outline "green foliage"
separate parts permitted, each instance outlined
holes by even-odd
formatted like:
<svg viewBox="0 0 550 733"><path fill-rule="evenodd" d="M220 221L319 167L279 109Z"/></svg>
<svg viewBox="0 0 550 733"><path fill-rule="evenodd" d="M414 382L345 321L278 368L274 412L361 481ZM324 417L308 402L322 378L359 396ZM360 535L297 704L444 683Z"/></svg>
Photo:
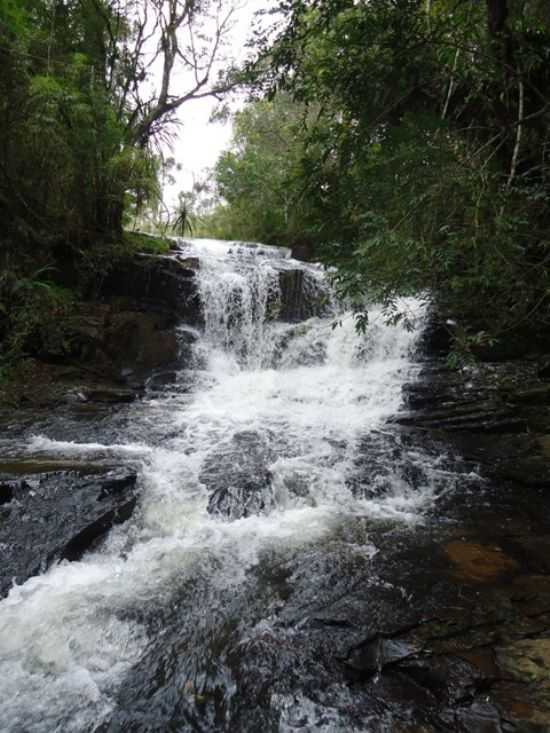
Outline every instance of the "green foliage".
<svg viewBox="0 0 550 733"><path fill-rule="evenodd" d="M108 24L112 8L108 0L96 3L80 2L60 3L35 0L22 13L6 15L12 34L0 48L3 64L0 74L0 116L5 142L0 149L0 210L5 226L2 236L4 248L31 247L53 238L79 247L121 234L125 192L143 188L143 169L149 153L127 146L125 121L117 112L114 97L105 80Z"/></svg>
<svg viewBox="0 0 550 733"><path fill-rule="evenodd" d="M128 253L135 252L153 254L166 254L170 251L171 241L165 237L152 235L139 232L125 232L123 239L128 249Z"/></svg>
<svg viewBox="0 0 550 733"><path fill-rule="evenodd" d="M160 207L161 180L168 166L159 153L159 144L170 142L168 131L180 104L212 93L218 96L231 86L229 75L212 73L229 18L219 9L216 30L206 34L207 19L215 20L217 4L210 1L144 0L140 3L111 0L0 0L0 219L2 223L0 241L0 351L3 356L25 352L25 345L41 318L54 317L64 302L53 282L69 283L76 295L87 297L94 293L117 260L132 251L166 252L169 245L157 238L123 237L123 227L135 225L144 206ZM175 94L170 82L179 65L191 71ZM52 282L36 274L53 265ZM192 79L190 88L181 89L187 78Z"/></svg>
<svg viewBox="0 0 550 733"><path fill-rule="evenodd" d="M336 282L342 293L360 306L368 298L382 300L392 318L401 295L416 293L428 295L468 326L455 342L462 353L488 345L523 326L543 329L550 321L549 282L550 168L548 157L550 118L550 32L548 3L457 3L450 0L371 0L367 2L321 0L311 3L291 0L280 5L287 26L265 48L256 68L269 68L259 84L271 102L254 103L240 118L267 118L266 104L272 120L289 115L290 98L296 107L293 115L310 114L309 124L292 128L292 143L277 152L277 161L268 165L270 152L260 151L257 161L252 154L257 136L252 126L242 127L232 150L221 157L216 174L228 207L214 216L232 222L244 217L249 238L265 238L265 216L279 222L284 208L275 197L259 207L257 170L283 184L299 217L291 234L278 225L274 239L291 244L302 236L315 240L319 257L336 269Z"/></svg>
<svg viewBox="0 0 550 733"><path fill-rule="evenodd" d="M0 363L6 365L25 355L28 349L34 347L33 342L44 325L54 323L62 316L70 312L75 300L75 294L70 290L58 285L47 277L53 275L52 268L44 267L28 276L21 277L9 270L4 270L0 276L0 332L5 335L0 353Z"/></svg>
<svg viewBox="0 0 550 733"><path fill-rule="evenodd" d="M309 227L307 201L300 201L303 178L303 139L314 118L314 110L303 107L280 95L275 102L264 100L250 105L235 116L232 148L223 153L217 162L214 174L218 192L223 202L214 212L204 218L200 230L212 236L243 240L258 239L266 243L293 243L307 239Z"/></svg>

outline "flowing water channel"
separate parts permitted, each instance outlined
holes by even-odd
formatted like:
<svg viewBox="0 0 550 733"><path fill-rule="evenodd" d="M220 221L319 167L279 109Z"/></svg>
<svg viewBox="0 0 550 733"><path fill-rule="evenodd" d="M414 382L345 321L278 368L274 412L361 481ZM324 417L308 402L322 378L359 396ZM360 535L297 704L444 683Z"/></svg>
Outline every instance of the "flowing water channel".
<svg viewBox="0 0 550 733"><path fill-rule="evenodd" d="M367 564L377 551L369 539L369 522L401 523L413 527L433 502L445 479L445 471L413 447L396 451L394 433L386 421L401 407L403 382L415 378L414 354L423 319L422 307L412 300L406 304L418 328L388 327L374 308L366 335L357 335L353 317L335 305L321 269L292 261L284 250L205 241L181 243L183 255L200 257L198 280L204 312L204 328L180 327L185 356L176 374L152 379L145 398L89 432L47 430L29 437L24 447L30 456L55 455L129 463L138 469L140 500L132 519L114 529L102 546L78 562L64 562L16 587L0 605L0 729L7 732L276 730L369 731L369 725L351 727L336 705L320 704L305 693L297 679L314 673L299 670L293 683L277 668L283 656L293 656L291 629L303 622L289 617L288 599L304 594L316 597L323 557L342 564L342 573ZM273 318L280 304L280 272L302 269L305 283L317 300L319 314L299 323L283 323ZM257 651L264 641L271 651Z"/></svg>

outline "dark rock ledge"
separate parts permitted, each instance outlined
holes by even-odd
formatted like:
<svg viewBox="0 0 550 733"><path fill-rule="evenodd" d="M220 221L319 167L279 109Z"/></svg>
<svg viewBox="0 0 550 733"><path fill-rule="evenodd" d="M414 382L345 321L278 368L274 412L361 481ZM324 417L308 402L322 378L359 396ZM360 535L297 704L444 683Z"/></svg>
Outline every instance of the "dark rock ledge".
<svg viewBox="0 0 550 733"><path fill-rule="evenodd" d="M137 504L136 473L128 468L112 468L105 465L81 462L22 460L13 459L0 465L0 544L2 561L0 567L0 597L6 595L14 583L21 584L30 577L43 572L54 563L63 560L79 560L85 552L96 547L113 526L130 518Z"/></svg>
<svg viewBox="0 0 550 733"><path fill-rule="evenodd" d="M397 551L379 537L379 575L409 599L408 608L397 614L374 589L371 604L381 604L376 614L382 623L367 623L369 634L347 647L340 661L351 685L377 695L401 722L395 730L412 732L459 731L471 733L550 732L550 386L545 355L523 360L485 361L461 371L449 370L443 354L427 355L417 381L404 387L404 410L392 420L418 445L438 445L484 479L474 491L465 485L438 501L429 524L413 537L402 537ZM333 607L327 616L339 611L340 623L347 616Z"/></svg>
<svg viewBox="0 0 550 733"><path fill-rule="evenodd" d="M50 408L65 403L97 404L101 405L130 402L142 394L145 380L156 370L170 368L186 353L176 334L176 326L182 321L196 325L200 320L200 305L196 287L194 263L177 261L174 257L139 255L125 261L101 283L95 300L76 303L71 312L60 316L54 322L33 333L25 347L29 356L18 365L17 372L6 393L0 396L0 403L25 408Z"/></svg>

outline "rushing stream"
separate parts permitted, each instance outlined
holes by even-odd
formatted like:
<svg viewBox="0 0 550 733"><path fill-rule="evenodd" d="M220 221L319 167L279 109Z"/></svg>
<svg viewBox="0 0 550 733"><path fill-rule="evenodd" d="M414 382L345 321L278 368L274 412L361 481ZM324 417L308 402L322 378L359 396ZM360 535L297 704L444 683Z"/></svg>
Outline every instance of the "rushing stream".
<svg viewBox="0 0 550 733"><path fill-rule="evenodd" d="M199 284L204 311L204 329L181 326L182 345L188 351L181 368L171 379L154 378L144 399L126 408L111 423L98 426L93 435L43 433L30 436L25 447L30 456L55 455L131 463L139 469L140 502L131 520L113 530L102 546L78 562L64 562L14 588L0 606L0 730L8 732L253 730L350 731L336 707L312 701L294 681L295 694L290 694L284 680L259 685L274 662L253 651L256 643L281 633L291 647L287 598L308 592L315 596L316 568L336 550L343 569L367 563L376 551L369 541L369 522L415 523L433 502L445 473L413 448L396 453L392 428L384 422L400 408L402 384L415 376L414 351L422 321L422 310L415 301L407 304L419 327L414 331L387 326L374 309L366 336L356 335L352 314L337 311L320 268L291 261L285 251L206 242L181 244L186 254L200 257ZM322 314L299 323L283 323L272 318L278 307L279 272L301 267L307 284L322 304Z"/></svg>

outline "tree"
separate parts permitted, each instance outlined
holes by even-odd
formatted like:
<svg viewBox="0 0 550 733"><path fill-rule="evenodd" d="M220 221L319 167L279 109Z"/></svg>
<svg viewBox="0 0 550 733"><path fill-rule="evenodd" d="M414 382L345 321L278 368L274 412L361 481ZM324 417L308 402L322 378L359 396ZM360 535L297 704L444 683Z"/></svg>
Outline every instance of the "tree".
<svg viewBox="0 0 550 733"><path fill-rule="evenodd" d="M225 226L233 238L246 239L253 237L267 243L292 244L307 239L308 233L307 207L299 206L300 190L302 183L303 144L304 134L311 122L314 112L294 103L281 94L275 103L267 100L255 102L234 116L234 133L230 149L222 154L217 163L214 174L219 194L225 203L225 212L217 212L215 219L225 214Z"/></svg>
<svg viewBox="0 0 550 733"><path fill-rule="evenodd" d="M207 95L220 96L237 81L231 65L220 66L224 38L233 9L221 0L24 0L0 1L0 219L0 341L0 356L21 354L22 344L43 319L51 320L79 294L88 297L99 279L122 253L127 252L136 238L124 235L123 229L148 204L154 208L163 200L160 189L167 163L165 153L180 105Z"/></svg>
<svg viewBox="0 0 550 733"><path fill-rule="evenodd" d="M313 217L323 259L338 268L339 285L346 295L362 299L367 293L382 298L391 311L399 294L429 290L442 306L464 316L478 341L485 333L497 338L520 324L549 318L548 278L550 199L547 153L550 116L550 65L550 10L547 3L488 1L484 4L446 0L371 0L362 3L351 0L292 0L279 6L286 23L274 40L267 38L256 68L268 68L260 86L275 102L281 90L301 105L318 107L317 123L309 128L303 140L301 195Z"/></svg>
<svg viewBox="0 0 550 733"><path fill-rule="evenodd" d="M216 67L233 10L217 0L31 0L24 8L7 1L0 10L2 70L0 74L0 117L4 132L0 161L0 205L7 230L3 242L56 239L79 246L121 238L125 208L129 200L139 203L157 192L158 145L166 140L180 105L207 95L221 95L235 83L233 69Z"/></svg>

